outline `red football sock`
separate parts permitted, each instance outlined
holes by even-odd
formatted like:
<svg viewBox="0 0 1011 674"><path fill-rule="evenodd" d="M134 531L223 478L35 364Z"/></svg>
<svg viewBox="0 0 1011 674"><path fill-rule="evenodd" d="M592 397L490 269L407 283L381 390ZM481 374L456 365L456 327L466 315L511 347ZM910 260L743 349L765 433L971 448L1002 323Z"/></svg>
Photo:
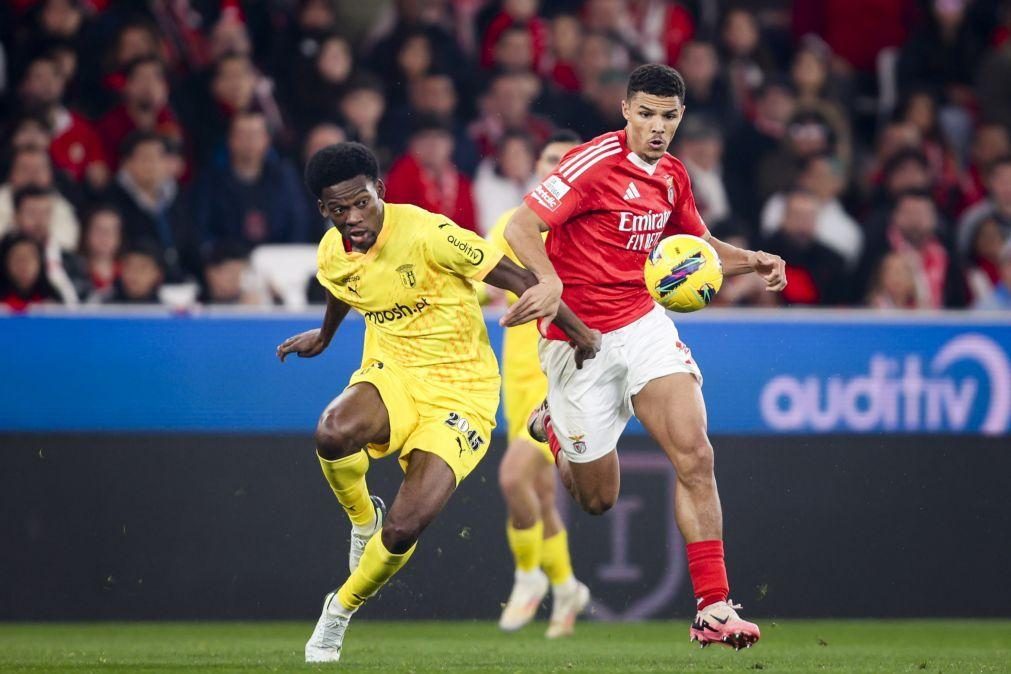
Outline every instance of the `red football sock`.
<svg viewBox="0 0 1011 674"><path fill-rule="evenodd" d="M697 610L701 610L711 604L727 600L729 593L729 586L724 559L724 548L722 540L709 540L686 544L688 565L697 604Z"/></svg>
<svg viewBox="0 0 1011 674"><path fill-rule="evenodd" d="M559 452L561 451L561 447L551 423L550 416L544 418L544 425L549 447L557 466Z"/></svg>

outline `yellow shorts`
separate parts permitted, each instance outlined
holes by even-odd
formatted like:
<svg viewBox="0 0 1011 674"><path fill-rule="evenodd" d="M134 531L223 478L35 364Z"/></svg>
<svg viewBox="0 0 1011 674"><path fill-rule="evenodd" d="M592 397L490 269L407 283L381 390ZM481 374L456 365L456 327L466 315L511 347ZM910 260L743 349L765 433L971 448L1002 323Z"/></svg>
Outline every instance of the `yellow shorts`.
<svg viewBox="0 0 1011 674"><path fill-rule="evenodd" d="M521 439L538 448L549 463L554 463L554 459L547 444L535 441L530 435L527 429L527 422L531 413L546 398L548 386L547 378L542 372L538 355L538 341L540 337L534 322L506 329L503 339L503 354L502 361L504 410L510 443L515 439Z"/></svg>
<svg viewBox="0 0 1011 674"><path fill-rule="evenodd" d="M389 413L390 425L390 440L388 444L369 444L366 449L371 457L378 459L400 451L399 464L406 473L409 453L418 449L437 455L449 465L455 473L457 485L476 467L487 451L499 401L497 388L486 394L456 391L449 387L424 381L407 373L404 369L387 361L370 360L351 376L348 387L365 382L376 386Z"/></svg>

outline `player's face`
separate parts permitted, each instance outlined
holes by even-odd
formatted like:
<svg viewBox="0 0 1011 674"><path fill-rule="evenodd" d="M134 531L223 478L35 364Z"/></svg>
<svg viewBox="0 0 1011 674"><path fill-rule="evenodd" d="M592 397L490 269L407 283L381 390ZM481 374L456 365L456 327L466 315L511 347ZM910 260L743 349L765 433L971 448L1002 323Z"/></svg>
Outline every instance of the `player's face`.
<svg viewBox="0 0 1011 674"><path fill-rule="evenodd" d="M352 179L341 182L323 189L318 204L321 214L330 220L355 251L362 252L367 251L375 243L383 224L383 213L382 198L385 193L385 186L382 180L378 179L374 182L365 176L359 175Z"/></svg>
<svg viewBox="0 0 1011 674"><path fill-rule="evenodd" d="M657 161L663 156L672 140L683 116L684 107L679 97L664 97L636 91L630 99L622 101L622 114L627 122L627 142L632 151L645 161L652 163Z"/></svg>
<svg viewBox="0 0 1011 674"><path fill-rule="evenodd" d="M555 142L547 144L543 149L539 157L535 168L538 179L543 180L557 167L564 155L576 146L576 144L565 142Z"/></svg>

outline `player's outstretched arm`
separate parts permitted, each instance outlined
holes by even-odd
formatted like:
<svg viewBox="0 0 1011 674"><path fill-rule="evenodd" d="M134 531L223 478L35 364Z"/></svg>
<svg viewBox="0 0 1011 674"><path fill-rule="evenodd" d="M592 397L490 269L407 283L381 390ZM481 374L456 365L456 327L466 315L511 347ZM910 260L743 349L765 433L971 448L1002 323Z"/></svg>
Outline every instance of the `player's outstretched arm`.
<svg viewBox="0 0 1011 674"><path fill-rule="evenodd" d="M507 223L504 234L505 238L524 267L532 272L537 282L520 295L520 299L510 307L501 320L502 326L511 327L541 318L552 320L558 311L562 290L562 284L548 257L541 232L548 230L547 226L528 205L522 203Z"/></svg>
<svg viewBox="0 0 1011 674"><path fill-rule="evenodd" d="M755 272L763 279L766 285L766 290L774 292L782 291L786 287L785 262L780 256L761 251L753 251L740 248L719 240L707 232L706 240L713 246L719 256L722 263L725 276L732 276Z"/></svg>
<svg viewBox="0 0 1011 674"><path fill-rule="evenodd" d="M310 358L318 355L326 349L340 324L351 307L338 299L328 292L326 308L322 326L290 337L277 347L277 356L283 362L288 354L294 353L298 356L304 358Z"/></svg>
<svg viewBox="0 0 1011 674"><path fill-rule="evenodd" d="M601 333L587 326L561 301L553 322L570 337L570 343L576 350L575 358L577 369L581 368L583 361L593 358L600 349ZM519 296L538 284L536 276L532 272L517 265L507 257L503 257L497 265L485 276L484 281L491 285L514 293Z"/></svg>

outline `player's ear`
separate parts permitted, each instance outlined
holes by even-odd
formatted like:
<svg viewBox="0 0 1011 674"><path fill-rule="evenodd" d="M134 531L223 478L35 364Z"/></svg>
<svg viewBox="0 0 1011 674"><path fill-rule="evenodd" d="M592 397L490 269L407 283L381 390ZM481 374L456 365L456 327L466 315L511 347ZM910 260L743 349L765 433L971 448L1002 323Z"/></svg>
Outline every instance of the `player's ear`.
<svg viewBox="0 0 1011 674"><path fill-rule="evenodd" d="M386 187L384 182L381 178L377 178L375 182L377 196L381 199L385 198Z"/></svg>
<svg viewBox="0 0 1011 674"><path fill-rule="evenodd" d="M626 99L622 99L621 104L621 112L623 117L626 121L630 121L630 109L628 101Z"/></svg>
<svg viewBox="0 0 1011 674"><path fill-rule="evenodd" d="M317 205L318 209L322 217L329 218L329 214L328 210L322 200L317 199Z"/></svg>

